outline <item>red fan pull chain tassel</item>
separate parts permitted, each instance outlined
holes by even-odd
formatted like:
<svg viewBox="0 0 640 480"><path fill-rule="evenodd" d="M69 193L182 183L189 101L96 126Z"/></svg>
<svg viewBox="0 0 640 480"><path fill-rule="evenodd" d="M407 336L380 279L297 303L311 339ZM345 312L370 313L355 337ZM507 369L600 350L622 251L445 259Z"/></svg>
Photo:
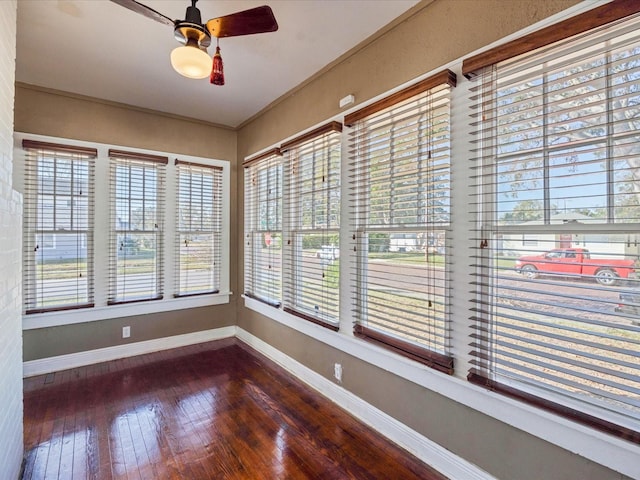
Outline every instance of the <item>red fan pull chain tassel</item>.
<svg viewBox="0 0 640 480"><path fill-rule="evenodd" d="M213 62L212 71L210 77L210 83L216 85L224 86L224 82L223 61L220 52L219 46L217 46L216 51L213 57Z"/></svg>

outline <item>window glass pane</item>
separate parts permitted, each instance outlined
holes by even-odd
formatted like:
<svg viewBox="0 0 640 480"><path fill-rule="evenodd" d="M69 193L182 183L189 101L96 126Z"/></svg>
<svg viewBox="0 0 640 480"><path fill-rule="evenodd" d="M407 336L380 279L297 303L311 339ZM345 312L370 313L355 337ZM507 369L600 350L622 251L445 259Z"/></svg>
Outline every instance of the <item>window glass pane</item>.
<svg viewBox="0 0 640 480"><path fill-rule="evenodd" d="M571 220L579 220L583 223L598 222L604 222L607 216L607 165L604 159L605 149L603 144L593 144L588 146L578 147L568 150L558 150L549 155L549 166L547 170L549 177L549 191L548 195L551 209L554 213L565 213L568 220L571 214L576 217Z"/></svg>
<svg viewBox="0 0 640 480"><path fill-rule="evenodd" d="M219 267L216 262L214 246L219 243L213 234L186 234L182 233L180 237L179 262L179 294L188 294L204 292L211 292L218 287L215 272Z"/></svg>
<svg viewBox="0 0 640 480"><path fill-rule="evenodd" d="M291 307L300 312L328 322L337 322L339 311L339 287L340 251L337 245L337 232L333 237L333 243L331 243L326 235L308 234L299 234L295 236L296 250L296 256L295 269L287 273L291 276L291 297L289 302Z"/></svg>
<svg viewBox="0 0 640 480"><path fill-rule="evenodd" d="M445 242L446 234L444 230L414 231L399 233L389 233L372 231L368 232L368 244L366 278L366 288L362 302L366 312L367 326L374 328L441 353L446 353L446 249Z"/></svg>
<svg viewBox="0 0 640 480"><path fill-rule="evenodd" d="M160 265L157 253L158 247L156 234L128 232L117 234L117 248L116 271L114 291L114 298L123 301L145 298L154 298L161 294L158 287L158 278Z"/></svg>
<svg viewBox="0 0 640 480"><path fill-rule="evenodd" d="M253 250L254 264L253 269L255 273L253 294L272 303L280 303L282 269L281 271L282 258L281 254L282 240L280 232L257 232L253 234Z"/></svg>
<svg viewBox="0 0 640 480"><path fill-rule="evenodd" d="M640 345L640 318L636 304L639 283L636 274L639 252L637 232L618 234L579 231L571 232L549 230L536 235L538 243L536 249L524 247L512 235L502 234L502 251L496 250L493 260L499 270L494 295L496 302L493 314L494 336L492 341L496 344L495 373L501 376L542 384L552 390L561 390L591 402L595 399L603 400L610 410L624 410L634 408L640 415L640 377L635 359Z"/></svg>
<svg viewBox="0 0 640 480"><path fill-rule="evenodd" d="M88 279L87 252L86 234L72 234L37 234L35 241L38 249L34 252L35 276L36 284L31 299L34 308L48 308L78 304L84 304L91 301Z"/></svg>

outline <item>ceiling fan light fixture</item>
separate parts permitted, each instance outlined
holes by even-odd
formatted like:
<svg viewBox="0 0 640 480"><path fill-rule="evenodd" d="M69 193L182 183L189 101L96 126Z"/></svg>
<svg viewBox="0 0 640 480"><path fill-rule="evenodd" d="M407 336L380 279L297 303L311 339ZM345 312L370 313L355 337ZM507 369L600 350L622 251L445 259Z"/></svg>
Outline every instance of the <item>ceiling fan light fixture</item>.
<svg viewBox="0 0 640 480"><path fill-rule="evenodd" d="M112 2L160 23L173 27L176 40L184 45L174 49L171 54L171 64L175 71L188 78L199 79L209 76L211 84L224 85L223 61L218 47L212 59L208 56L207 49L211 44L212 37L217 38L250 35L261 33L274 32L278 30L278 24L270 7L265 5L233 13L220 17L212 18L203 25L200 11L196 6L197 0L190 0L191 5L187 7L184 20L175 20L136 0L111 0Z"/></svg>
<svg viewBox="0 0 640 480"><path fill-rule="evenodd" d="M171 53L171 64L175 71L188 78L195 79L201 79L209 76L212 69L212 59L205 50L199 48L197 40L189 39L185 45L177 47Z"/></svg>

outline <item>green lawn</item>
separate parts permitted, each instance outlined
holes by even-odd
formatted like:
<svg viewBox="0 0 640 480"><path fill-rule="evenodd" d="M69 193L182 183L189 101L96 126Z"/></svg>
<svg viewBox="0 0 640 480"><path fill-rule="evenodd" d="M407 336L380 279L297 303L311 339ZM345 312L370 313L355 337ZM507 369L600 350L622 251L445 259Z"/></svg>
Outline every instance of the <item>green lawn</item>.
<svg viewBox="0 0 640 480"><path fill-rule="evenodd" d="M42 280L65 279L77 278L79 272L86 272L87 266L86 262L77 263L75 260L58 260L60 261L42 263L37 265L36 270L37 278ZM120 264L118 271L119 275L125 272L125 267L128 274L151 273L155 270L155 263L152 258L137 258L133 259L128 259Z"/></svg>
<svg viewBox="0 0 640 480"><path fill-rule="evenodd" d="M367 257L371 260L377 260L392 261L394 263L418 264L427 262L433 264L440 265L444 265L445 261L445 257L441 255L428 255L428 258L424 253L418 252L412 252L408 253L404 252L369 252Z"/></svg>

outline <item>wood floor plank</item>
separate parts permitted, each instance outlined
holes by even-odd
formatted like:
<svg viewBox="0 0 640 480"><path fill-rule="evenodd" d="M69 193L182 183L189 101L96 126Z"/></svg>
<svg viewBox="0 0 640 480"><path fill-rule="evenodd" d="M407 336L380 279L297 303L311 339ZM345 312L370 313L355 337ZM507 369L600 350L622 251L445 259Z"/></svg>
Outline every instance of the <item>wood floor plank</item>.
<svg viewBox="0 0 640 480"><path fill-rule="evenodd" d="M75 425L76 417L75 412L69 410L64 418L62 434L60 440L61 445L59 465L59 470L56 478L60 477L65 478L72 476L73 468L74 443L75 437Z"/></svg>
<svg viewBox="0 0 640 480"><path fill-rule="evenodd" d="M224 480L272 480L345 479L444 480L443 476L390 442L250 348L234 339L226 339L24 379L25 459L24 479L95 480L217 479Z"/></svg>

